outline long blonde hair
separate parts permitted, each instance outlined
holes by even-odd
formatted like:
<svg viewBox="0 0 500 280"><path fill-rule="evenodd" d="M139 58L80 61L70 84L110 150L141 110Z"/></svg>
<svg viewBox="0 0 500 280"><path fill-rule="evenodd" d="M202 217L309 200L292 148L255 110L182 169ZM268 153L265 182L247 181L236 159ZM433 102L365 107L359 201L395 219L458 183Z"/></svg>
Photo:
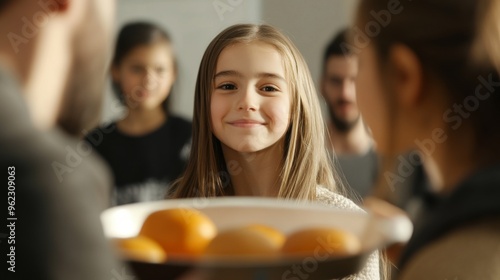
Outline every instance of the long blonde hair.
<svg viewBox="0 0 500 280"><path fill-rule="evenodd" d="M234 193L223 155L220 141L212 134L210 104L216 66L220 54L226 47L238 43L262 42L271 45L281 54L285 69L286 77L291 93L291 109L290 126L284 137L283 158L278 181L279 189L278 198L285 198L314 200L316 195L316 186L322 185L335 191L336 187L330 160L325 148L325 125L322 118L318 97L308 67L302 56L290 39L273 27L268 25L238 24L227 28L214 38L205 52L200 65L196 84L193 126L193 140L190 158L184 175L174 183L172 197L208 197L230 195Z"/></svg>

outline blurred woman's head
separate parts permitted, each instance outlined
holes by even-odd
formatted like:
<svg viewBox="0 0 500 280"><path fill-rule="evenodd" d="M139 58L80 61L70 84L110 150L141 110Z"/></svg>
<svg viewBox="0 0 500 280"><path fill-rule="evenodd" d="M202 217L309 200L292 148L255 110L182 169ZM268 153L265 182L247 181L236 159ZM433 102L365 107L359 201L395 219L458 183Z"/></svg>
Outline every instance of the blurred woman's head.
<svg viewBox="0 0 500 280"><path fill-rule="evenodd" d="M176 64L170 37L165 30L154 24L145 22L134 22L124 26L119 33L116 44L115 53L112 62L112 76L114 88L117 95L129 109L143 109L148 110L157 108L160 106L167 110L167 98L169 95L177 74Z"/></svg>
<svg viewBox="0 0 500 280"><path fill-rule="evenodd" d="M360 70L358 80L358 94L359 104L382 153L388 155L394 155L415 147L430 157L438 150L466 154L464 157L482 165L499 159L500 151L500 81L499 77L500 61L500 0L464 0L460 1L442 0L396 1L374 0L362 0L359 7L352 44L360 56Z"/></svg>

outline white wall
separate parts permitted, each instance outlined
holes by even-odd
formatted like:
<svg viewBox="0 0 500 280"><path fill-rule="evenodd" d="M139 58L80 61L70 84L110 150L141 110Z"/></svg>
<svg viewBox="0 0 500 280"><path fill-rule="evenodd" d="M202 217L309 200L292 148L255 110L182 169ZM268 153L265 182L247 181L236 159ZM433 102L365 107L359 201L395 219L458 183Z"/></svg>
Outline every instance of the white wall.
<svg viewBox="0 0 500 280"><path fill-rule="evenodd" d="M356 1L352 0L183 0L122 0L118 2L117 21L117 30L126 22L134 20L148 20L158 23L166 29L172 37L179 64L179 79L172 99L173 111L187 118L191 118L194 100L194 89L198 68L203 52L211 40L223 29L236 23L248 22L255 23L268 23L274 25L282 30L291 37L303 54L313 74L314 80L318 81L322 54L324 46L338 29L348 24ZM104 108L103 123L118 117L121 111L117 110L116 101L108 89Z"/></svg>
<svg viewBox="0 0 500 280"><path fill-rule="evenodd" d="M293 41L299 49L307 62L315 82L319 80L321 68L323 52L326 45L339 29L345 27L350 23L352 14L357 1L351 0L267 0L262 2L262 13L263 21L279 28L287 34Z"/></svg>

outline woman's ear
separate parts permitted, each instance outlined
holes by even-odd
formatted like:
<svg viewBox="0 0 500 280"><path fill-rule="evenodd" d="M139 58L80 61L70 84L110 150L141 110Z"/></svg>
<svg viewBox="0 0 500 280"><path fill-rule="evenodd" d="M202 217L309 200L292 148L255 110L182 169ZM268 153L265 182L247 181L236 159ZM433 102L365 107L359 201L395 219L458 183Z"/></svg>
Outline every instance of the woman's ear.
<svg viewBox="0 0 500 280"><path fill-rule="evenodd" d="M412 107L418 104L422 100L424 92L423 91L423 73L420 61L416 54L408 47L402 44L398 44L391 47L389 55L389 64L391 67L390 75L392 75L391 82L392 80L391 86L397 94L396 95L396 99L399 104L398 105L404 108Z"/></svg>

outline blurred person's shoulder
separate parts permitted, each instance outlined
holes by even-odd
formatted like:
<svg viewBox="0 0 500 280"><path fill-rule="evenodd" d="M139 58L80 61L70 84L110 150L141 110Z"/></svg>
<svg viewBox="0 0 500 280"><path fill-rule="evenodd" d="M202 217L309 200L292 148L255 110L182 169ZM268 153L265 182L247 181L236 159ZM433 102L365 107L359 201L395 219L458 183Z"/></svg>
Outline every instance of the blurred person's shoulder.
<svg viewBox="0 0 500 280"><path fill-rule="evenodd" d="M398 279L408 280L427 279L500 279L500 216L486 218L459 228L451 232L429 244L414 255L408 262L403 269Z"/></svg>
<svg viewBox="0 0 500 280"><path fill-rule="evenodd" d="M78 191L86 193L92 193L95 197L92 198L93 202L102 209L109 207L109 196L112 183L111 172L109 166L97 155L89 144L83 139L77 139L67 135L63 132L59 130L49 132L47 136L49 141L53 141L51 150L60 161L55 159L51 161L51 168L57 183L70 186L82 186Z"/></svg>
<svg viewBox="0 0 500 280"><path fill-rule="evenodd" d="M103 234L99 218L100 213L107 203L110 183L110 177L107 166L92 154L84 141L67 135L60 130L40 131L33 126L28 108L22 96L22 90L14 77L0 67L0 134L0 169L10 172L11 180L16 184L9 190L15 197L15 207L11 214L23 222L16 223L16 274L22 279L50 279L81 279L111 279L114 271L123 267L115 259Z"/></svg>
<svg viewBox="0 0 500 280"><path fill-rule="evenodd" d="M19 172L24 172L21 179L26 180L29 186L38 185L44 185L49 186L53 189L71 185L83 185L86 192L95 190L100 201L107 200L108 186L111 186L111 179L108 166L93 154L91 147L84 141L67 135L58 129L50 131L38 131L32 123L28 108L22 96L22 91L16 79L5 69L0 66L0 123L2 128L0 132L0 157L4 163L14 166L18 166Z"/></svg>

